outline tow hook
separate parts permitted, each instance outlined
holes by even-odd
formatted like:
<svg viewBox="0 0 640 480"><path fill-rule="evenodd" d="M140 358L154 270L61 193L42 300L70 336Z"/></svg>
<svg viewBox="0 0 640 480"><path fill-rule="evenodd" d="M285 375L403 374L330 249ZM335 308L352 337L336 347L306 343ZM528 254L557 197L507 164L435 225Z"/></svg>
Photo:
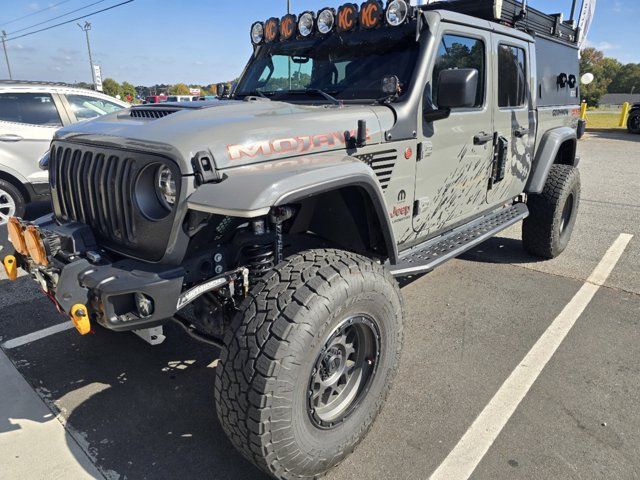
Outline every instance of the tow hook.
<svg viewBox="0 0 640 480"><path fill-rule="evenodd" d="M91 331L91 327L89 318L88 311L85 305L77 304L72 307L71 312L71 319L77 331L82 335L88 335Z"/></svg>
<svg viewBox="0 0 640 480"><path fill-rule="evenodd" d="M7 276L10 281L15 281L17 278L17 266L16 259L13 255L9 255L4 258L3 263L5 270Z"/></svg>

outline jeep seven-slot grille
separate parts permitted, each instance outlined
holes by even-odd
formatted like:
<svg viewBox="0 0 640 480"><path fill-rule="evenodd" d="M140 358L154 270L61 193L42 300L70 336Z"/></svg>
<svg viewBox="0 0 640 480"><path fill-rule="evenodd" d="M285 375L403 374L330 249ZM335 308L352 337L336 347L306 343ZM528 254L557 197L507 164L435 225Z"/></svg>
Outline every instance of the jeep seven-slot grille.
<svg viewBox="0 0 640 480"><path fill-rule="evenodd" d="M78 148L60 146L51 148L50 167L52 190L58 208L56 213L66 221L72 221L90 225L98 235L117 242L131 245L136 243L136 232L133 216L132 194L135 180L133 174L134 160L107 153L96 153Z"/></svg>
<svg viewBox="0 0 640 480"><path fill-rule="evenodd" d="M369 154L359 155L356 157L369 165L374 171L383 189L386 190L391 180L394 168L398 158L397 150L388 150L386 151L382 151Z"/></svg>

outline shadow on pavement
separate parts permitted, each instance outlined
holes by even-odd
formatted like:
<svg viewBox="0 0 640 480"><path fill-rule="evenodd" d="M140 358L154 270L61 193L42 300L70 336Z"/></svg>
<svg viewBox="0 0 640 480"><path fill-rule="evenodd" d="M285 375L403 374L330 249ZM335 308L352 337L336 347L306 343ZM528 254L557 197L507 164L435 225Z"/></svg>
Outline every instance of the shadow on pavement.
<svg viewBox="0 0 640 480"><path fill-rule="evenodd" d="M640 135L633 134L629 133L626 129L619 128L615 129L588 129L587 134L591 137L602 139L617 140L628 142L640 142Z"/></svg>
<svg viewBox="0 0 640 480"><path fill-rule="evenodd" d="M497 264L512 264L537 263L543 261L538 257L534 256L526 252L523 248L521 240L501 237L494 237L478 246L459 257L462 260L482 263Z"/></svg>

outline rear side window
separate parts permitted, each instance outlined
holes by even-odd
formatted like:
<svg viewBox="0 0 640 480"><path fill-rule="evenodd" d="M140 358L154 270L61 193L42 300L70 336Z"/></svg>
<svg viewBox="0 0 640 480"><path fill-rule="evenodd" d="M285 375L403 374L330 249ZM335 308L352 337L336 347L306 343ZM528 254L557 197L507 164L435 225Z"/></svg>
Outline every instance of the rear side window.
<svg viewBox="0 0 640 480"><path fill-rule="evenodd" d="M12 122L44 126L62 126L61 120L51 95L39 93L2 93L0 96L0 121Z"/></svg>
<svg viewBox="0 0 640 480"><path fill-rule="evenodd" d="M498 99L500 108L524 107L526 100L526 55L524 49L512 46L500 45L498 53Z"/></svg>
<svg viewBox="0 0 640 480"><path fill-rule="evenodd" d="M122 107L114 103L90 96L76 95L66 95L72 110L79 121L92 119L101 116L121 110Z"/></svg>
<svg viewBox="0 0 640 480"><path fill-rule="evenodd" d="M478 39L454 35L444 35L440 44L433 74L433 103L437 106L437 96L439 77L441 71L451 69L465 69L470 68L477 69L479 73L479 80L476 98L475 108L481 107L484 103L486 70L485 61L485 45L483 41Z"/></svg>

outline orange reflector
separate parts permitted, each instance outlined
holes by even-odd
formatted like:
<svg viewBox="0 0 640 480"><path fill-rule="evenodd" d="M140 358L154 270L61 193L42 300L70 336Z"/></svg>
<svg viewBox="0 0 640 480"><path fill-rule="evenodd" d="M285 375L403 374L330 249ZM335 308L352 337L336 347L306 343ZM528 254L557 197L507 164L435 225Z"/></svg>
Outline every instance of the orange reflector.
<svg viewBox="0 0 640 480"><path fill-rule="evenodd" d="M72 307L71 312L71 319L77 331L82 335L86 335L91 332L91 327L87 308L81 304L77 304Z"/></svg>
<svg viewBox="0 0 640 480"><path fill-rule="evenodd" d="M24 256L28 255L28 251L26 245L23 233L23 228L19 220L15 217L11 217L8 222L7 228L8 230L9 239L13 246L16 251L20 254Z"/></svg>
<svg viewBox="0 0 640 480"><path fill-rule="evenodd" d="M9 255L4 258L3 263L7 276L11 281L15 281L17 278L17 264L16 259L13 255Z"/></svg>
<svg viewBox="0 0 640 480"><path fill-rule="evenodd" d="M38 230L35 226L31 225L24 231L24 236L27 249L30 256L36 263L42 266L46 266L49 264L45 248Z"/></svg>

